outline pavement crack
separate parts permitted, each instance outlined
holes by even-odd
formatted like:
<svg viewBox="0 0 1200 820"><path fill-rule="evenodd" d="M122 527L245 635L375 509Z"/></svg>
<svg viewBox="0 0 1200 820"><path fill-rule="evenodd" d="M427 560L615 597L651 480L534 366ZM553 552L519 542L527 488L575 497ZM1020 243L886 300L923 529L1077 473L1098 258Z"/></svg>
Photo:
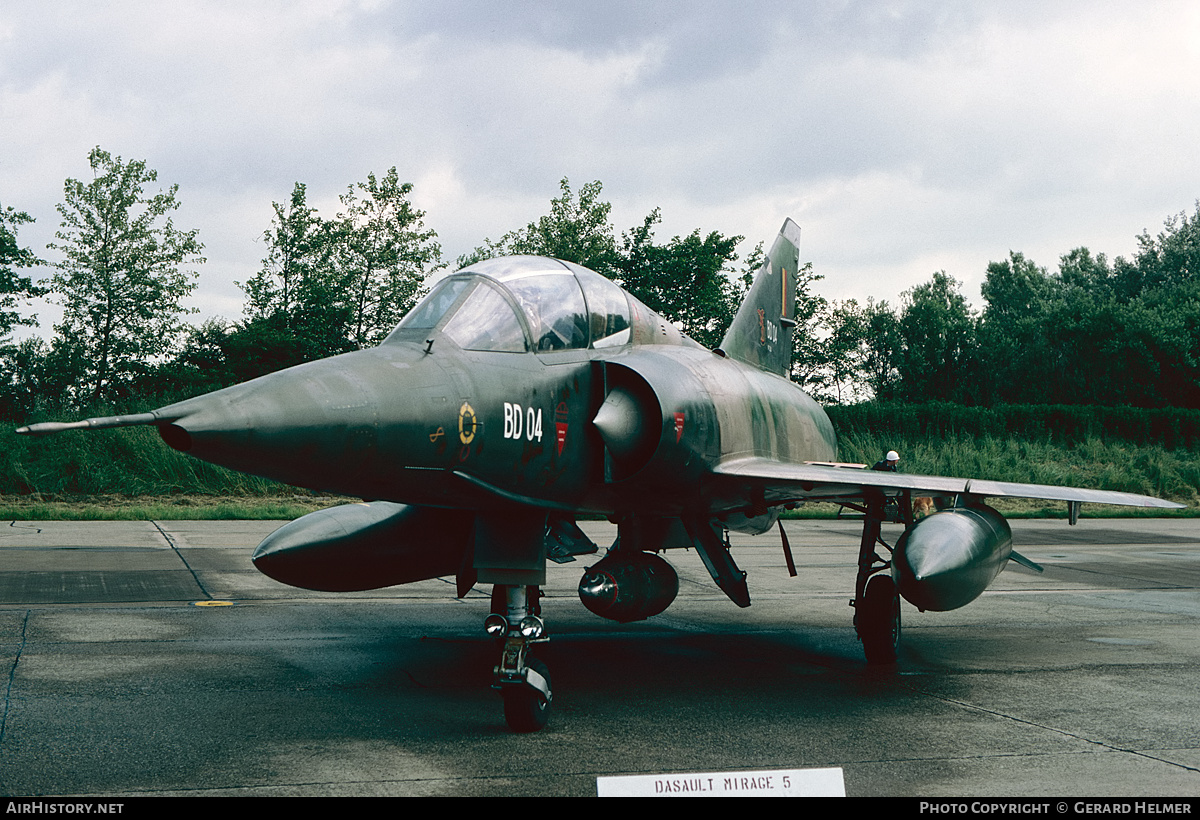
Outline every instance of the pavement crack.
<svg viewBox="0 0 1200 820"><path fill-rule="evenodd" d="M179 549L175 541L167 531L156 521L150 521L190 573L196 585L207 599L213 600L214 596L207 590L196 572Z"/></svg>
<svg viewBox="0 0 1200 820"><path fill-rule="evenodd" d="M943 702L981 713L990 715L1021 724L1053 733L1098 747L1107 751L1126 753L1165 764L1186 771L1200 773L1200 768L1190 766L1160 757L1138 749L1128 748L1086 737L1077 733L964 701L931 693L910 685L906 687L912 691Z"/></svg>
<svg viewBox="0 0 1200 820"><path fill-rule="evenodd" d="M1120 576L1123 581L1135 580L1150 585L1145 588L1152 589L1172 590L1179 589L1189 589L1196 588L1191 584L1177 584L1164 581L1160 578L1147 578L1136 574L1132 571L1126 571ZM1112 577L1112 572L1107 569L1090 569L1076 566L1064 567L1059 566L1072 572L1099 577ZM1047 565L1052 567L1057 565L1049 564Z"/></svg>
<svg viewBox="0 0 1200 820"><path fill-rule="evenodd" d="M15 674L26 644L26 638L28 622L31 610L26 610L23 620L19 644L10 668L4 698L4 705L3 712L0 716L0 748L4 742L8 717L11 703L11 696L15 680Z"/></svg>

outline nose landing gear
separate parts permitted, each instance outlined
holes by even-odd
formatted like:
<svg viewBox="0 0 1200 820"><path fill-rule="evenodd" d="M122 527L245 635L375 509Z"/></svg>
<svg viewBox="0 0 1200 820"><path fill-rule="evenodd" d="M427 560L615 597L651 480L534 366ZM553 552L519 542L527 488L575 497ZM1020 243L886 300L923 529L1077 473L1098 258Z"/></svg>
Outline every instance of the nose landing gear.
<svg viewBox="0 0 1200 820"><path fill-rule="evenodd" d="M520 733L536 732L544 728L548 720L552 698L550 673L545 663L531 656L531 644L549 641L541 618L530 611L529 594L525 586L495 585L493 592L493 602L504 601L504 615L494 611L485 621L485 631L503 641L499 665L494 667L492 688L499 691L503 699L506 722L513 731ZM535 599L534 609L540 609Z"/></svg>

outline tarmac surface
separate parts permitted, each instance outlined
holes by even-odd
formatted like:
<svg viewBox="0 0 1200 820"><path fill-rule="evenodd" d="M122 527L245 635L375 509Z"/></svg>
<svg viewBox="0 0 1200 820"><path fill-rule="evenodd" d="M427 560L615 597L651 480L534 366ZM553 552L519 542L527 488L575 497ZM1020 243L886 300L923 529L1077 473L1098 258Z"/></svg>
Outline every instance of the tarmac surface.
<svg viewBox="0 0 1200 820"><path fill-rule="evenodd" d="M0 654L6 669L0 733L0 793L7 795L387 795L590 796L606 775L842 767L849 796L1196 796L1200 789L1200 523L1193 520L1084 520L1072 528L1064 521L1013 522L1017 550L1047 568L1041 576L1011 562L987 594L955 613L920 613L905 603L903 652L895 668L867 668L850 622L858 522L798 521L786 524L800 574L789 578L777 534L734 538L734 557L747 573L754 606L739 610L716 589L693 551L668 554L681 576L681 595L667 612L646 622L622 626L592 616L574 593L587 559L550 567L544 613L553 639L538 650L552 672L555 700L550 725L538 735L514 735L505 728L499 697L488 688L496 651L481 627L489 606L485 588L456 601L453 578L364 594L318 594L279 585L253 570L249 553L279 522L0 522ZM613 528L601 522L584 526L602 548L611 543Z"/></svg>

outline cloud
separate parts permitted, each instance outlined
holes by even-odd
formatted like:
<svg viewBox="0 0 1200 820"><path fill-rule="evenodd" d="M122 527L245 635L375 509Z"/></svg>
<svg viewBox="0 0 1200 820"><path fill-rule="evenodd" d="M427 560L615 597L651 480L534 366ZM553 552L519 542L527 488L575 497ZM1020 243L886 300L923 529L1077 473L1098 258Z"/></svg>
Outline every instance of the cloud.
<svg viewBox="0 0 1200 820"><path fill-rule="evenodd" d="M1008 3L998 7L945 2L718 2L607 3L177 2L9 4L0 13L0 202L31 212L38 220L21 238L37 248L52 237L63 178L86 174L86 153L95 144L158 169L163 184L180 183L181 227L200 227L208 258L196 302L208 314L227 312L265 252L258 240L296 181L306 182L312 203L331 216L346 186L396 165L451 259L544 213L563 175L576 186L602 180L618 229L628 229L661 205L663 238L697 229L747 236L745 248L771 237L788 214L804 225L805 248L830 295L891 298L944 267L975 296L987 263L1016 248L1047 266L1077 244L1114 255L1132 253L1136 234L1195 202L1198 165L1193 136L1200 121L1200 15L1189 3Z"/></svg>

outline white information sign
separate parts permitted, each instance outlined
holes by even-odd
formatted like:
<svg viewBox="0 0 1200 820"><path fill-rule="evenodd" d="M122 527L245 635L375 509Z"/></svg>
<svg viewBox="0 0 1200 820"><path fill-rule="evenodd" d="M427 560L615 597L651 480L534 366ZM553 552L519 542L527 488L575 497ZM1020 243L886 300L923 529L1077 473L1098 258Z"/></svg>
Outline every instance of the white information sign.
<svg viewBox="0 0 1200 820"><path fill-rule="evenodd" d="M843 770L839 768L774 770L713 773L688 773L602 777L597 778L597 792L602 797L845 797Z"/></svg>

